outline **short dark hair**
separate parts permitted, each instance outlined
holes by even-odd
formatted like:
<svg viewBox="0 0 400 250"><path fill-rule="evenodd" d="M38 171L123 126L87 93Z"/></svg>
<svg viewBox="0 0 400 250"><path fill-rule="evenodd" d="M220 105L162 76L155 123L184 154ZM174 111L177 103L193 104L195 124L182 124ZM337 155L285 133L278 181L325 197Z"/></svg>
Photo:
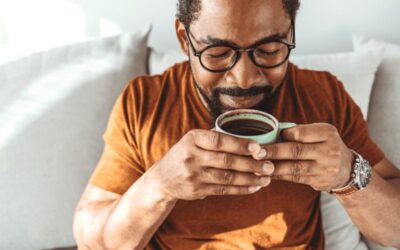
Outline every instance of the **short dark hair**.
<svg viewBox="0 0 400 250"><path fill-rule="evenodd" d="M186 26L188 27L192 22L198 19L200 13L201 7L201 0L178 0L177 7L177 12L176 16L180 22L181 22ZM300 0L282 0L283 2L284 7L291 20L295 21L296 15L300 5Z"/></svg>

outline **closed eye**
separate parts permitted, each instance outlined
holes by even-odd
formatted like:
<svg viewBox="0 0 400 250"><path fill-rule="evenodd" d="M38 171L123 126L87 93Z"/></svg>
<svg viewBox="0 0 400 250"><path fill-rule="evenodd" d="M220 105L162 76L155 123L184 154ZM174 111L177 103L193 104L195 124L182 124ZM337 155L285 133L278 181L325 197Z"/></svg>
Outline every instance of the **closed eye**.
<svg viewBox="0 0 400 250"><path fill-rule="evenodd" d="M266 55L270 56L278 54L278 53L280 49L277 49L273 51L267 51L262 49L258 49L257 48L256 53L262 55Z"/></svg>
<svg viewBox="0 0 400 250"><path fill-rule="evenodd" d="M225 58L229 56L230 52L231 51L226 51L226 52L218 54L207 54L208 57L213 58Z"/></svg>

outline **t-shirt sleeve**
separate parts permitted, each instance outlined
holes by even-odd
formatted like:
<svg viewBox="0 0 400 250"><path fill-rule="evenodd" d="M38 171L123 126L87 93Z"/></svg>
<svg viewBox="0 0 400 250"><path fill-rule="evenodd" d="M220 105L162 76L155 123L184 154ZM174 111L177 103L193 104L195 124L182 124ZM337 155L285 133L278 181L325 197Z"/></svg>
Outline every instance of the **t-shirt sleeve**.
<svg viewBox="0 0 400 250"><path fill-rule="evenodd" d="M103 136L105 144L103 152L97 166L90 179L90 184L111 192L121 194L125 193L134 182L144 173L143 166L139 151L139 148L134 135L134 116L132 108L133 106L133 98L128 85L117 99L110 116L106 130Z"/></svg>
<svg viewBox="0 0 400 250"><path fill-rule="evenodd" d="M383 160L385 156L381 149L375 144L369 135L368 130L368 125L359 107L347 92L341 82L338 82L337 91L338 96L336 106L337 121L336 121L339 132L344 142L348 148L352 149L361 155L370 162L371 166L373 166Z"/></svg>

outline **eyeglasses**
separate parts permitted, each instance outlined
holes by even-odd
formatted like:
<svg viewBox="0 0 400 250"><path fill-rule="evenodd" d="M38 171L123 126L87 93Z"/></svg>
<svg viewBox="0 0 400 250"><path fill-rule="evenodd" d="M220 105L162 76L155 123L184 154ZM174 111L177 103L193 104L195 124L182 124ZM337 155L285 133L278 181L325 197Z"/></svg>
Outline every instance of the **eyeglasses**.
<svg viewBox="0 0 400 250"><path fill-rule="evenodd" d="M194 48L192 41L190 37L191 35L196 40L190 31L189 27L185 27L186 34L188 38L189 43L194 55L199 58L200 63L203 68L211 72L223 72L232 69L240 59L242 52L246 52L253 63L258 67L268 69L277 67L283 64L289 57L291 50L295 48L295 30L294 23L292 20L290 28L291 27L293 42L289 43L281 39L274 38L261 41L247 48L241 48L236 46L224 44L220 44L211 45L199 51Z"/></svg>

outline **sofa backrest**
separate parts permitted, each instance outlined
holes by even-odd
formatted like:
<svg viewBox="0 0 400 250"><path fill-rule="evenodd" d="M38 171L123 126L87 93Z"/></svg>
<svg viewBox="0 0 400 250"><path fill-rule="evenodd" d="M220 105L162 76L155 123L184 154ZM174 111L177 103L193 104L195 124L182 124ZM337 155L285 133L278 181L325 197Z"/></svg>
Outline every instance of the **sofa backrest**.
<svg viewBox="0 0 400 250"><path fill-rule="evenodd" d="M72 230L74 210L103 149L102 137L112 108L117 97L128 80L137 75L146 73L148 27L136 33L96 39L77 44L38 53L0 66L0 237L0 249L44 249L75 245Z"/></svg>

